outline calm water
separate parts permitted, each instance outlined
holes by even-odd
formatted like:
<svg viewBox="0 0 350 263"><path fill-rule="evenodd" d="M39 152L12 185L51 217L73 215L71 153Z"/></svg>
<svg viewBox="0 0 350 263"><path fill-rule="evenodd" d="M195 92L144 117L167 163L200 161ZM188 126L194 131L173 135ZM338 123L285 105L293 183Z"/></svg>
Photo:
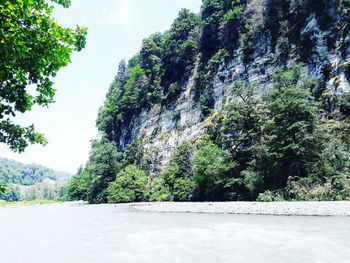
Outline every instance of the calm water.
<svg viewBox="0 0 350 263"><path fill-rule="evenodd" d="M181 263L192 262L199 263L212 262L216 263L225 262L267 262L271 263L292 262L300 263L307 262L350 262L350 218L283 217L185 214L169 214L145 213L130 211L125 208L111 205L90 205L72 203L56 205L0 208L0 263L82 263L177 262Z"/></svg>

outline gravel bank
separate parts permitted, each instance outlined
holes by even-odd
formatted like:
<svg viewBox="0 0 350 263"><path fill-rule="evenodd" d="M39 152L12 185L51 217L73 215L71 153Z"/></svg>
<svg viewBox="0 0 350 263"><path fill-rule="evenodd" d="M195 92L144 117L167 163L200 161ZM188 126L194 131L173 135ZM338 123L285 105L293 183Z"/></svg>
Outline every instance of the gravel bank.
<svg viewBox="0 0 350 263"><path fill-rule="evenodd" d="M251 202L211 202L195 203L191 202L177 203L166 202L162 203L150 203L130 204L130 207L135 210L147 212L160 212L165 213L169 212L180 213L204 213L239 214L266 215L306 216L350 216L350 202L346 201L340 202L273 202L269 203Z"/></svg>

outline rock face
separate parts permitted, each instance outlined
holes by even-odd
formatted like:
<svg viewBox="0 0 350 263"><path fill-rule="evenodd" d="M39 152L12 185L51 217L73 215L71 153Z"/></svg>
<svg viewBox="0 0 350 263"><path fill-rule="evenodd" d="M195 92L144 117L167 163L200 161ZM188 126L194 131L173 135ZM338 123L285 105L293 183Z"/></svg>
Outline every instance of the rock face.
<svg viewBox="0 0 350 263"><path fill-rule="evenodd" d="M195 86L198 73L198 63L179 97L169 105L155 105L150 109L144 110L133 118L127 128L122 131L118 144L121 149L134 139L140 139L144 144L144 148L152 171L162 170L168 163L173 149L185 140L194 142L199 139L205 130L206 123L208 117L204 118L201 112L201 106L199 101L195 99ZM333 33L329 30L324 30L318 21L315 13L310 13L300 31L299 37L300 43L307 43L311 46L308 58L301 58L296 55L298 46L292 42L289 46L289 55L285 65L292 65L299 60L304 61L309 73L319 79L322 84L331 92L342 92L350 90L349 80L350 50L350 35L345 36L342 40L342 48L330 47L327 43L327 37ZM268 34L262 31L255 42L251 62L247 63L243 60L243 43L230 55L231 59L220 64L213 81L213 91L214 104L213 115L220 111L225 102L231 97L231 85L238 80L243 80L255 84L263 91L269 88L273 83L273 76L278 66L277 58L281 50L278 44L273 48L272 37ZM253 0L248 2L245 12L255 27L260 25L264 11L260 0ZM337 26L337 17L334 13L333 27ZM119 71L123 71L125 67L121 67Z"/></svg>

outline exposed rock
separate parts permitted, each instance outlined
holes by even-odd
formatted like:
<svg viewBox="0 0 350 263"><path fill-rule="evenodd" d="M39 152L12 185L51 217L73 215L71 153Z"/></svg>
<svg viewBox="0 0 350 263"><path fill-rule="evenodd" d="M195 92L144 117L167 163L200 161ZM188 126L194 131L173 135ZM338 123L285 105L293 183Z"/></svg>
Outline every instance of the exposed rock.
<svg viewBox="0 0 350 263"><path fill-rule="evenodd" d="M133 139L141 139L144 144L144 148L150 159L151 170L162 170L168 163L173 149L185 140L194 141L198 140L203 133L205 120L202 116L200 103L194 97L194 91L195 82L198 71L197 66L193 71L192 76L178 98L170 105L156 105L150 109L144 110L132 120L128 129L123 130L119 146L123 147ZM256 41L253 54L253 61L248 64L244 63L242 57L242 47L236 50L229 61L222 62L219 67L213 83L213 97L215 102L213 112L220 112L224 103L231 95L231 87L236 80L241 80L256 84L261 91L268 89L273 83L273 76L279 66L277 58L280 52L279 47L272 47L271 35L265 32ZM350 63L348 57L350 53L350 36L343 38L343 51L328 47L327 38L332 34L331 30L323 30L315 13L311 13L300 30L300 41L308 44L309 57L301 59L306 61L309 73L320 80L320 85L333 92L350 91L349 74ZM255 22L255 26L259 24L263 25L264 1L254 0L248 2L246 13L248 21ZM295 64L299 47L297 43L290 43L290 59L286 64L291 65ZM300 5L299 1L292 1L291 11ZM126 72L120 68L121 75ZM331 13L335 11L330 9Z"/></svg>

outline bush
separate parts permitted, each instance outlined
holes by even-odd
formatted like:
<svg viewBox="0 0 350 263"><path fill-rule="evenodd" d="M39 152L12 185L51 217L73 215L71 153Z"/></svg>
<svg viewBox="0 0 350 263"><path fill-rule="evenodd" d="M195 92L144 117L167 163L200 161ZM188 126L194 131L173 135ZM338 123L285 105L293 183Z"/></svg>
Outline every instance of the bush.
<svg viewBox="0 0 350 263"><path fill-rule="evenodd" d="M233 20L239 18L239 17L243 11L244 9L244 7L242 6L237 6L230 10L224 15L224 19L225 23L228 23Z"/></svg>
<svg viewBox="0 0 350 263"><path fill-rule="evenodd" d="M171 201L171 196L169 191L165 186L165 185L164 181L162 177L156 177L152 180L151 185L151 186L148 192L147 193L147 199L152 202L156 201L157 202Z"/></svg>
<svg viewBox="0 0 350 263"><path fill-rule="evenodd" d="M264 193L260 193L257 199L258 202L270 202L274 201L274 196L272 192L270 191L265 191Z"/></svg>
<svg viewBox="0 0 350 263"><path fill-rule="evenodd" d="M137 202L144 201L147 178L143 170L139 170L135 165L131 165L127 167L117 175L115 182L111 183L107 190L108 194L108 203L120 203Z"/></svg>

